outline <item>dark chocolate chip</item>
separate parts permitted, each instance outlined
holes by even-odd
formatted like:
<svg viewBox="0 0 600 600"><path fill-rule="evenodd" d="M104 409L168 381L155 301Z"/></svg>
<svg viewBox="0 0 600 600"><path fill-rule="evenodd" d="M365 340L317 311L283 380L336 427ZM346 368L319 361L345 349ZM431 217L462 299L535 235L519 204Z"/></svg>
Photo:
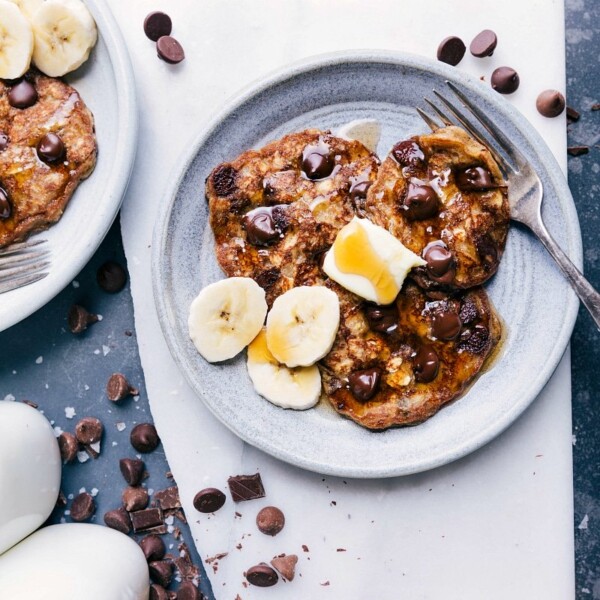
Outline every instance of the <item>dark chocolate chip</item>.
<svg viewBox="0 0 600 600"><path fill-rule="evenodd" d="M136 533L142 531L144 531L158 527L164 524L162 511L158 508L149 508L130 513L130 517L132 522L133 528Z"/></svg>
<svg viewBox="0 0 600 600"><path fill-rule="evenodd" d="M275 557L271 562L270 560L272 566L280 573L285 580L290 581L294 580L295 574L295 567L298 561L298 556L293 554L291 555L287 555Z"/></svg>
<svg viewBox="0 0 600 600"><path fill-rule="evenodd" d="M550 118L558 117L564 110L566 105L565 99L562 93L556 90L548 89L539 94L536 101L536 108L541 115Z"/></svg>
<svg viewBox="0 0 600 600"><path fill-rule="evenodd" d="M264 497L265 493L264 487L259 473L252 475L244 475L232 476L228 478L228 484L233 501L237 503L238 502L252 500Z"/></svg>
<svg viewBox="0 0 600 600"><path fill-rule="evenodd" d="M23 79L12 86L8 94L8 100L10 105L15 108L24 109L33 106L38 101L38 94L34 85L26 79Z"/></svg>
<svg viewBox="0 0 600 600"><path fill-rule="evenodd" d="M276 584L279 578L275 570L266 564L262 563L249 568L245 575L248 582L253 585L259 587L270 587Z"/></svg>
<svg viewBox="0 0 600 600"><path fill-rule="evenodd" d="M68 432L62 432L58 438L58 443L62 460L65 464L72 463L76 458L79 447L79 443L73 434Z"/></svg>
<svg viewBox="0 0 600 600"><path fill-rule="evenodd" d="M335 166L334 158L330 148L324 143L321 142L317 144L305 147L302 157L302 170L308 179L315 180L323 179L331 175Z"/></svg>
<svg viewBox="0 0 600 600"><path fill-rule="evenodd" d="M3 132L0 131L0 152L3 152L8 146L10 139L9 141L9 136Z"/></svg>
<svg viewBox="0 0 600 600"><path fill-rule="evenodd" d="M119 461L120 470L126 482L131 486L136 486L140 484L143 478L145 469L145 465L143 461L139 459L134 459L124 458Z"/></svg>
<svg viewBox="0 0 600 600"><path fill-rule="evenodd" d="M413 357L413 367L416 381L423 383L427 383L432 381L437 377L439 370L439 359L433 347L429 345L422 345Z"/></svg>
<svg viewBox="0 0 600 600"><path fill-rule="evenodd" d="M147 37L156 43L161 37L170 35L172 31L172 19L166 14L159 11L149 13L144 21L144 31Z"/></svg>
<svg viewBox="0 0 600 600"><path fill-rule="evenodd" d="M457 187L462 191L483 191L497 187L494 183L490 172L485 168L481 166L474 167L471 167L457 171L455 177Z"/></svg>
<svg viewBox="0 0 600 600"><path fill-rule="evenodd" d="M126 510L122 507L118 508L119 509L108 511L104 516L104 521L107 526L128 535L132 527L130 517Z"/></svg>
<svg viewBox="0 0 600 600"><path fill-rule="evenodd" d="M279 508L272 506L268 506L260 510L256 518L256 523L259 530L266 535L274 536L281 532L285 524L285 517L283 513Z"/></svg>
<svg viewBox="0 0 600 600"><path fill-rule="evenodd" d="M85 417L78 422L75 428L75 435L78 441L82 444L88 445L96 443L101 440L103 432L103 425L99 419L92 417Z"/></svg>
<svg viewBox="0 0 600 600"><path fill-rule="evenodd" d="M10 218L12 211L12 206L9 197L8 192L0 185L0 219L4 220Z"/></svg>
<svg viewBox="0 0 600 600"><path fill-rule="evenodd" d="M464 57L466 51L466 47L463 41L459 37L451 36L444 39L440 44L437 51L437 59L452 66L458 65Z"/></svg>
<svg viewBox="0 0 600 600"><path fill-rule="evenodd" d="M364 312L371 330L381 333L390 334L398 329L399 315L397 307L395 304L384 306L368 302L364 306Z"/></svg>
<svg viewBox="0 0 600 600"><path fill-rule="evenodd" d="M140 393L138 389L130 385L128 381L124 375L120 373L114 373L109 379L106 387L106 391L108 399L114 402L117 402L122 400L129 396L136 396Z"/></svg>
<svg viewBox="0 0 600 600"><path fill-rule="evenodd" d="M352 184L349 191L351 200L356 203L356 201L366 199L368 191L371 186L373 182L369 180L361 180L363 181L358 181Z"/></svg>
<svg viewBox="0 0 600 600"><path fill-rule="evenodd" d="M392 155L397 162L402 166L407 167L417 167L422 166L425 160L424 152L416 142L412 140L407 140L397 143L392 150Z"/></svg>
<svg viewBox="0 0 600 600"><path fill-rule="evenodd" d="M465 350L473 354L483 354L488 348L490 339L489 330L484 325L478 324L473 328L462 332L459 347L460 349Z"/></svg>
<svg viewBox="0 0 600 600"><path fill-rule="evenodd" d="M91 518L96 509L93 497L88 492L83 492L75 497L72 503L70 511L70 515L73 521L82 522Z"/></svg>
<svg viewBox="0 0 600 600"><path fill-rule="evenodd" d="M280 274L280 270L276 268L272 268L261 272L255 279L259 286L265 290L269 290L279 280Z"/></svg>
<svg viewBox="0 0 600 600"><path fill-rule="evenodd" d="M37 146L37 156L43 161L50 164L59 162L63 160L65 156L65 147L64 143L60 137L54 133L50 132L42 137Z"/></svg>
<svg viewBox="0 0 600 600"><path fill-rule="evenodd" d="M249 243L256 246L266 246L275 242L279 241L282 237L288 225L286 215L287 209L287 205L278 205L269 207L259 207L248 212L243 219L243 224L246 231Z"/></svg>
<svg viewBox="0 0 600 600"><path fill-rule="evenodd" d="M371 368L352 373L348 376L349 388L353 396L358 400L362 402L367 402L377 394L381 380L381 370L377 368Z"/></svg>
<svg viewBox="0 0 600 600"><path fill-rule="evenodd" d="M432 333L435 338L445 341L450 341L456 339L460 334L462 326L462 322L458 314L452 311L442 311L434 314L432 321Z"/></svg>
<svg viewBox="0 0 600 600"><path fill-rule="evenodd" d="M145 509L148 505L149 499L148 491L142 487L127 487L122 493L122 500L124 508L129 512Z"/></svg>
<svg viewBox="0 0 600 600"><path fill-rule="evenodd" d="M587 146L572 146L567 148L567 151L569 155L574 156L581 156L589 153L589 147Z"/></svg>
<svg viewBox="0 0 600 600"><path fill-rule="evenodd" d="M168 510L172 510L181 508L181 504L178 487L176 486L171 486L171 487L161 490L155 492L153 498L153 503L165 511Z"/></svg>
<svg viewBox="0 0 600 600"><path fill-rule="evenodd" d="M431 278L442 283L451 283L455 274L455 261L453 253L447 247L445 243L440 240L432 242L426 246L423 252L423 257L427 264L426 268L428 273Z"/></svg>
<svg viewBox="0 0 600 600"><path fill-rule="evenodd" d="M151 579L156 583L166 588L170 585L173 575L173 565L170 561L164 560L150 562L148 566Z"/></svg>
<svg viewBox="0 0 600 600"><path fill-rule="evenodd" d="M234 193L237 188L236 182L237 178L237 171L232 167L228 165L219 165L213 172L211 176L214 189L217 196L222 197L228 196Z"/></svg>
<svg viewBox="0 0 600 600"><path fill-rule="evenodd" d="M151 584L149 592L149 600L171 600L168 593L165 588L161 586L156 584Z"/></svg>
<svg viewBox="0 0 600 600"><path fill-rule="evenodd" d="M120 291L124 288L127 281L127 273L123 267L118 263L114 261L106 261L97 271L96 277L98 285L105 291L109 293L116 293Z"/></svg>
<svg viewBox="0 0 600 600"><path fill-rule="evenodd" d="M424 220L434 217L439 213L440 203L439 199L434 189L430 186L426 184L417 184L410 182L402 202L403 215L410 221Z"/></svg>
<svg viewBox="0 0 600 600"><path fill-rule="evenodd" d="M145 556L147 561L158 561L164 558L166 551L165 543L158 535L152 534L146 536L140 540L139 544Z"/></svg>
<svg viewBox="0 0 600 600"><path fill-rule="evenodd" d="M212 513L222 508L226 501L226 496L222 491L216 488L206 488L197 493L194 498L193 503L196 510L202 513Z"/></svg>
<svg viewBox="0 0 600 600"><path fill-rule="evenodd" d="M70 309L67 318L69 328L72 333L79 334L85 331L89 325L98 322L99 320L98 316L92 313L90 313L83 307L79 305L73 305Z"/></svg>
<svg viewBox="0 0 600 600"><path fill-rule="evenodd" d="M177 600L201 600L201 596L200 592L197 587L193 582L189 581L184 581L180 586L177 592Z"/></svg>
<svg viewBox="0 0 600 600"><path fill-rule="evenodd" d="M161 442L154 425L149 423L143 423L135 426L131 432L130 441L133 447L141 453L149 453L155 450Z"/></svg>
<svg viewBox="0 0 600 600"><path fill-rule="evenodd" d="M478 57L487 57L492 55L497 45L497 35L491 30L487 29L480 32L473 40L470 45L470 51L473 56Z"/></svg>
<svg viewBox="0 0 600 600"><path fill-rule="evenodd" d="M182 62L185 58L185 53L183 48L179 42L173 37L167 35L159 38L157 42L157 50L159 58L168 63L169 64L177 64Z"/></svg>
<svg viewBox="0 0 600 600"><path fill-rule="evenodd" d="M518 89L520 81L518 73L514 69L504 66L494 70L491 77L491 82L492 88L502 94L512 94Z"/></svg>

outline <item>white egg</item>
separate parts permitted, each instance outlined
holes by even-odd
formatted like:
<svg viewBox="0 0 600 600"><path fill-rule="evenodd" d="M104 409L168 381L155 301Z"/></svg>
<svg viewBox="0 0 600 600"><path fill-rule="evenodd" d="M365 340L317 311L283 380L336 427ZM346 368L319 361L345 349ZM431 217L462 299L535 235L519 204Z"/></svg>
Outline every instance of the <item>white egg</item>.
<svg viewBox="0 0 600 600"><path fill-rule="evenodd" d="M98 525L72 523L46 527L38 531L0 557L0 597L4 600L82 600L147 600L149 592L149 577L147 564L143 552L133 540L120 532Z"/></svg>
<svg viewBox="0 0 600 600"><path fill-rule="evenodd" d="M59 448L53 429L45 417L27 404L5 401L0 403L0 554L29 535L44 523L54 508L60 490L61 470L61 461Z"/></svg>

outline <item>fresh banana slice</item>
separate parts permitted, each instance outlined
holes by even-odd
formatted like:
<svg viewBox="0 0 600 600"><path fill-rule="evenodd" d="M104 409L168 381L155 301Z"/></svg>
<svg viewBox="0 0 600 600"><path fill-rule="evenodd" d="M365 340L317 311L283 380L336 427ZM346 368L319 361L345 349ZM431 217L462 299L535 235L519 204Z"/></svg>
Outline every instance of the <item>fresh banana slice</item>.
<svg viewBox="0 0 600 600"><path fill-rule="evenodd" d="M247 366L249 375L256 391L270 402L282 408L298 410L305 410L314 406L319 400L321 392L321 378L319 370L316 365L291 369L279 363L268 349L265 329L264 327L248 348Z"/></svg>
<svg viewBox="0 0 600 600"><path fill-rule="evenodd" d="M305 286L291 289L276 299L267 318L267 346L277 361L289 367L306 366L312 365L325 356L332 347L339 326L340 314L339 300L334 291L322 286Z"/></svg>
<svg viewBox="0 0 600 600"><path fill-rule="evenodd" d="M28 20L14 3L4 0L0 0L0 79L15 79L20 77L29 69L34 45L34 39L31 26Z"/></svg>
<svg viewBox="0 0 600 600"><path fill-rule="evenodd" d="M55 77L64 75L76 69L86 61L97 40L97 30L94 20L86 6L79 0L46 0L39 8L33 17L32 24L35 40L33 59L36 66L44 73L49 76Z"/></svg>
<svg viewBox="0 0 600 600"><path fill-rule="evenodd" d="M44 0L8 0L18 6L25 17L31 21L33 17L42 4Z"/></svg>
<svg viewBox="0 0 600 600"><path fill-rule="evenodd" d="M220 362L234 357L252 341L261 330L268 310L264 291L253 279L241 277L233 277L212 284L204 288L191 304L188 322L189 334L199 353L209 362Z"/></svg>
<svg viewBox="0 0 600 600"><path fill-rule="evenodd" d="M340 128L337 133L338 137L345 139L359 141L372 152L376 153L381 135L381 125L376 119L357 119L347 123Z"/></svg>

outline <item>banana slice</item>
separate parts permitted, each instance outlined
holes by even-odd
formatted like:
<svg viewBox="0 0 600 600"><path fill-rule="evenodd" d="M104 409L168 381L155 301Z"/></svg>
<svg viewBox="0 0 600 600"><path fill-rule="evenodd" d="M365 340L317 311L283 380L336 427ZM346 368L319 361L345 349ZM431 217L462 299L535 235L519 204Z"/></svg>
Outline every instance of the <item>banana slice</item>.
<svg viewBox="0 0 600 600"><path fill-rule="evenodd" d="M49 76L58 77L75 70L86 61L97 40L97 30L94 20L86 6L79 0L45 0L35 14L32 21L35 42L33 59L36 66L44 73Z"/></svg>
<svg viewBox="0 0 600 600"><path fill-rule="evenodd" d="M334 291L322 286L306 286L291 289L276 299L267 318L267 346L277 361L289 367L306 366L312 365L325 356L332 347L339 326L340 314L339 300Z"/></svg>
<svg viewBox="0 0 600 600"><path fill-rule="evenodd" d="M270 402L282 408L298 410L305 410L311 408L319 401L321 390L321 378L319 370L316 365L291 369L279 363L268 349L266 331L264 327L248 348L247 366L249 375L256 391Z"/></svg>
<svg viewBox="0 0 600 600"><path fill-rule="evenodd" d="M30 21L32 20L34 15L41 6L44 0L7 0L17 5L26 18Z"/></svg>
<svg viewBox="0 0 600 600"><path fill-rule="evenodd" d="M29 69L34 45L34 39L30 23L15 4L6 0L0 0L0 79L15 79L20 77Z"/></svg>
<svg viewBox="0 0 600 600"><path fill-rule="evenodd" d="M264 291L253 279L241 277L233 277L212 284L203 289L191 305L188 321L189 334L199 353L209 362L220 362L234 357L252 341L261 330L268 310Z"/></svg>
<svg viewBox="0 0 600 600"><path fill-rule="evenodd" d="M360 142L372 152L376 153L381 135L381 125L376 119L357 119L347 123L340 128L337 133L338 137L349 140L355 140Z"/></svg>

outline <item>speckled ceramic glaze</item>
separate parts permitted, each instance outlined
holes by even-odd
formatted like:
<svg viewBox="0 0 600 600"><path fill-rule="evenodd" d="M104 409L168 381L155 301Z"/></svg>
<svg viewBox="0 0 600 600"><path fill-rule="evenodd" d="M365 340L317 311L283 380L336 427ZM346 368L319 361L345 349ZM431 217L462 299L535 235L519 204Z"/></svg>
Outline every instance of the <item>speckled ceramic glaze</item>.
<svg viewBox="0 0 600 600"><path fill-rule="evenodd" d="M137 143L137 110L133 72L125 44L110 10L103 0L84 0L98 25L99 41L84 66L64 79L75 87L94 115L99 149L97 165L91 176L78 187L61 220L47 231L37 234L36 238L49 240L52 262L49 274L46 278L36 283L0 296L0 331L22 320L44 305L73 280L89 260L104 238L117 214L127 187L134 160Z"/></svg>
<svg viewBox="0 0 600 600"><path fill-rule="evenodd" d="M187 334L187 314L191 301L202 287L223 277L215 258L213 235L207 223L208 210L204 195L204 180L215 165L287 133L310 127L337 129L342 123L359 118L376 118L383 124L379 153L383 157L395 141L427 130L415 110L434 89L443 90L447 79L453 81L485 110L533 163L545 186L544 216L549 229L578 265L581 261L581 244L577 217L567 183L551 153L538 134L511 105L481 82L456 70L420 57L386 52L357 52L323 56L295 65L260 82L236 97L211 123L182 160L180 170L173 178L156 226L153 253L154 289L158 314L171 352L200 398L221 421L245 441L282 460L313 471L349 477L388 477L423 471L452 461L482 446L508 427L533 401L551 375L565 350L574 324L578 301L546 252L530 233L513 226L499 272L487 288L506 325L505 341L492 368L483 373L464 396L421 425L378 433L370 432L337 415L323 400L317 408L302 413L277 408L256 394L246 373L245 353L226 363L211 366L198 355Z"/></svg>

